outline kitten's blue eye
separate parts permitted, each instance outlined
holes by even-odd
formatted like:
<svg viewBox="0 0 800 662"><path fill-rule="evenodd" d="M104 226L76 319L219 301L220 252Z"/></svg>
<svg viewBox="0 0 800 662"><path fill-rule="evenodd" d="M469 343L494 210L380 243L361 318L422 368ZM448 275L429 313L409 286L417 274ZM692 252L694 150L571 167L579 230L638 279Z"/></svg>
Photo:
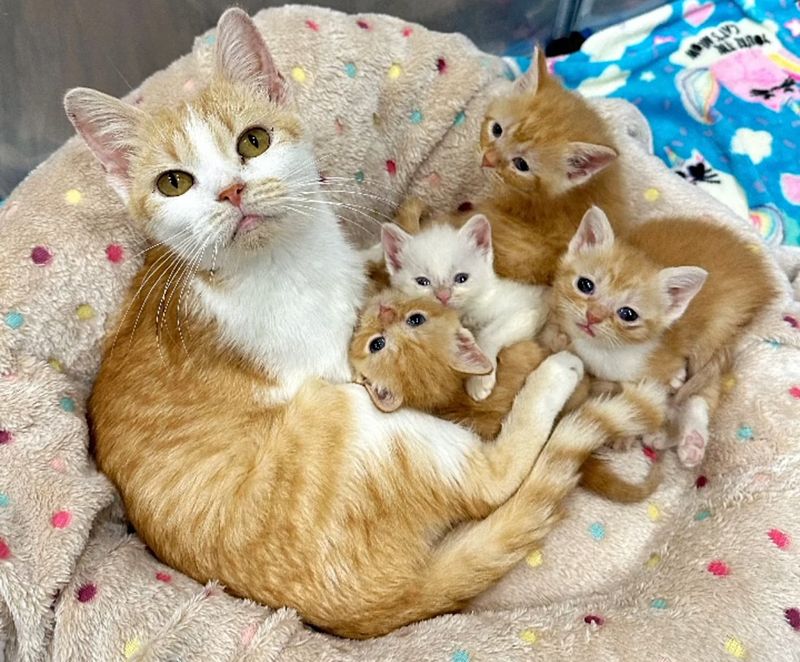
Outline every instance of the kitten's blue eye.
<svg viewBox="0 0 800 662"><path fill-rule="evenodd" d="M632 322L636 321L639 317L638 313L629 307L621 307L617 312L618 317L626 322Z"/></svg>
<svg viewBox="0 0 800 662"><path fill-rule="evenodd" d="M423 314L419 313L413 313L407 318L406 323L410 326L414 327L419 326L426 322L426 318Z"/></svg>
<svg viewBox="0 0 800 662"><path fill-rule="evenodd" d="M593 294L595 287L593 281L585 277L579 277L576 283L576 286L579 291L585 294Z"/></svg>
<svg viewBox="0 0 800 662"><path fill-rule="evenodd" d="M456 283L461 284L466 283L469 278L469 274L465 273L459 273L455 275L454 280Z"/></svg>
<svg viewBox="0 0 800 662"><path fill-rule="evenodd" d="M370 341L369 345L369 349L370 353L376 353L380 351L385 347L386 343L384 336L379 336Z"/></svg>
<svg viewBox="0 0 800 662"><path fill-rule="evenodd" d="M516 157L511 161L516 169L521 172L526 172L530 170L529 166L526 160L520 157Z"/></svg>
<svg viewBox="0 0 800 662"><path fill-rule="evenodd" d="M423 287L426 287L430 285L430 280L425 277L417 277L415 280L417 284Z"/></svg>
<svg viewBox="0 0 800 662"><path fill-rule="evenodd" d="M494 122L491 128L492 135L497 138L501 137L503 132L503 130L499 123L495 122Z"/></svg>

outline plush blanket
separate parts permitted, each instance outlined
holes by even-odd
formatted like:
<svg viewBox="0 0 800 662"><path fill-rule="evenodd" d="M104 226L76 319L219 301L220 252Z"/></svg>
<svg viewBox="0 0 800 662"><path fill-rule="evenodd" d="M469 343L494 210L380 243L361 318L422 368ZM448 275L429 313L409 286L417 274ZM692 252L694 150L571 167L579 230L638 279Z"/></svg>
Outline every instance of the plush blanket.
<svg viewBox="0 0 800 662"><path fill-rule="evenodd" d="M800 513L796 505L800 492L800 307L787 295L741 337L735 370L725 377L726 396L716 420L706 461L698 473L680 469L672 452L664 456L666 482L648 503L620 507L578 490L568 503L569 516L552 535L497 587L476 600L470 613L439 617L368 642L345 641L304 628L293 611L268 609L227 595L222 586L202 586L158 562L126 527L119 497L92 463L84 403L98 364L101 337L114 329L120 301L146 247L126 224L124 211L84 147L73 139L28 177L0 212L0 547L0 659L27 660L436 660L459 662L482 660L645 660L679 662L747 659L789 662L800 652ZM483 186L475 151L478 125L489 96L507 85L502 62L479 53L463 36L439 34L384 16L348 16L317 8L291 7L262 11L256 19L288 80L318 146L323 172L331 179L341 214L356 238L374 236L375 222L411 193L440 208L451 209L479 195ZM618 134L630 190L642 219L685 209L751 233L753 251L769 250L745 223L709 196L674 175L652 154L649 128L640 113L625 101L596 101ZM208 73L213 32L198 38L192 53L143 83L130 99L145 106L173 103L200 87ZM641 447L617 458L619 467L634 476L657 457ZM797 260L784 256L784 268L797 270ZM776 265L775 278L787 282Z"/></svg>

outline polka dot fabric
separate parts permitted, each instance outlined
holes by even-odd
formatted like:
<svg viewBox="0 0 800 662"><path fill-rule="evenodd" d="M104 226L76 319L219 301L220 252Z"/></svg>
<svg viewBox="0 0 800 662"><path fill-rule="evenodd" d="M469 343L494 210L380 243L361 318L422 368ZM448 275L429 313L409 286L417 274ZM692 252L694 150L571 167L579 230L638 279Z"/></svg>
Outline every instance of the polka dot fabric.
<svg viewBox="0 0 800 662"><path fill-rule="evenodd" d="M697 660L780 660L800 645L800 597L796 544L800 529L796 487L798 439L789 434L800 416L800 339L798 306L787 301L743 335L736 363L724 382L725 394L704 465L694 474L677 467L674 452L646 453L639 447L610 459L628 477L641 478L654 461L664 465L665 484L645 503L619 507L579 490L567 502L569 517L503 581L473 603L474 613L434 620L371 642L347 642L305 629L291 610L274 611L235 599L218 586L202 586L162 564L126 528L113 488L89 460L85 403L99 360L99 346L146 248L85 149L73 139L26 180L0 210L0 467L0 597L12 601L13 624L22 655L36 660L48 650L57 659L316 659L557 660L594 661L599 649L621 659L684 660L689 649ZM358 241L374 235L379 221L409 192L444 210L478 201L485 183L473 156L481 117L492 90L506 89L501 61L478 53L463 36L437 34L399 20L373 15L348 16L325 10L291 7L264 11L256 17L314 136L321 168L340 206L341 219ZM726 211L671 175L648 153L649 133L638 112L617 101L596 102L618 135L630 191L644 218L688 208L726 223ZM197 93L207 78L215 39L212 32L196 40L194 51L132 92L131 99L146 109ZM366 200L376 209L365 216L352 211Z"/></svg>

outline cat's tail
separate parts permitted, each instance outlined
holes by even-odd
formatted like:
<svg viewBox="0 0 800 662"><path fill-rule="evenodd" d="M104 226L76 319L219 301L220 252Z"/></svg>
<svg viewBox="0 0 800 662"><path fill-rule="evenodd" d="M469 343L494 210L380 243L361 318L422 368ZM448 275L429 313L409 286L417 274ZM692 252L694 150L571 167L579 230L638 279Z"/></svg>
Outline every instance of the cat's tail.
<svg viewBox="0 0 800 662"><path fill-rule="evenodd" d="M655 463L651 464L648 474L643 481L638 483L630 482L620 476L609 464L607 459L593 454L583 463L580 484L587 489L614 502L623 503L638 503L650 496L659 486L663 477L660 464Z"/></svg>
<svg viewBox="0 0 800 662"><path fill-rule="evenodd" d="M651 433L663 425L667 402L666 388L653 382L626 385L620 395L592 399L562 419L556 427L529 474L515 494L485 519L464 524L447 535L434 551L427 568L421 571L413 595L403 601L411 612L402 616L406 622L462 608L474 597L493 585L541 542L563 515L563 502L578 483L582 466L593 452L608 441L624 436Z"/></svg>

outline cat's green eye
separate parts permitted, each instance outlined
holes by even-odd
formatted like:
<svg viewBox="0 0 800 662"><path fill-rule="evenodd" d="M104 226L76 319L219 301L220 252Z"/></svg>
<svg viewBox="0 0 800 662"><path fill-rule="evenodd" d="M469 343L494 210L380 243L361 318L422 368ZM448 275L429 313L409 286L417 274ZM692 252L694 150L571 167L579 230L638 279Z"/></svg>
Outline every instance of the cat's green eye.
<svg viewBox="0 0 800 662"><path fill-rule="evenodd" d="M193 186L194 182L193 176L186 172L178 170L171 170L160 174L156 182L156 185L160 193L166 196L171 197L179 196L184 194Z"/></svg>
<svg viewBox="0 0 800 662"><path fill-rule="evenodd" d="M253 127L243 132L239 137L237 144L237 151L239 155L246 159L252 158L261 155L266 151L270 144L270 135L265 129L258 127Z"/></svg>

